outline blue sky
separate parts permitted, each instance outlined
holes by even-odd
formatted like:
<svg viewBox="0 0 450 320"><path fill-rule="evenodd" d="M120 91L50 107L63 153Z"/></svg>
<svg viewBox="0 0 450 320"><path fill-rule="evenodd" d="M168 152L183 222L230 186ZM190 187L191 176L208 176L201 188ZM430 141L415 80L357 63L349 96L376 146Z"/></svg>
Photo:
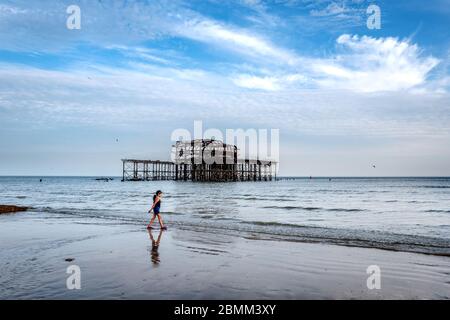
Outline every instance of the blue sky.
<svg viewBox="0 0 450 320"><path fill-rule="evenodd" d="M202 120L205 128L280 128L280 175L450 175L450 101L449 97L450 25L450 0L419 1L311 0L161 1L0 1L0 175L119 175L121 170L120 159L124 157L169 159L170 133L177 128L192 129L194 120ZM81 30L68 30L66 8L73 3L81 8ZM371 30L366 27L367 9L373 3L381 8L381 30Z"/></svg>

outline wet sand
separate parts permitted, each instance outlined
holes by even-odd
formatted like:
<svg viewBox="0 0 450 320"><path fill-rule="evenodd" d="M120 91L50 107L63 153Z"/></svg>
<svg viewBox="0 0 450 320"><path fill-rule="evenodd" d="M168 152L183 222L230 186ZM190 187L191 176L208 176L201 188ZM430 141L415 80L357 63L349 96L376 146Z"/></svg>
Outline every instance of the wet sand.
<svg viewBox="0 0 450 320"><path fill-rule="evenodd" d="M262 240L256 234L245 238L228 234L169 226L169 230L162 232L158 249L154 245L160 234L160 230L153 230L151 236L144 226L72 221L66 218L48 217L37 217L36 213L26 212L19 215L0 216L0 247L2 254L0 258L0 299L7 299L450 299L450 258L439 256L361 248L284 241ZM81 270L81 290L67 290L66 285L66 267L77 264ZM381 270L381 289L368 290L366 283L368 276L366 270L369 265L378 265Z"/></svg>

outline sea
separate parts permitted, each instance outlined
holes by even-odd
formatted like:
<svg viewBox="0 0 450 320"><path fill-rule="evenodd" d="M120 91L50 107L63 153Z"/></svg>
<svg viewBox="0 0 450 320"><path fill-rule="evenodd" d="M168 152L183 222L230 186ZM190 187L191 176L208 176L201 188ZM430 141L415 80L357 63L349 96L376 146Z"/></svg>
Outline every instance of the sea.
<svg viewBox="0 0 450 320"><path fill-rule="evenodd" d="M99 180L95 177L0 177L0 204L10 204L31 207L30 212L35 213L35 219L65 219L69 222L98 225L107 224L129 224L146 226L150 217L148 211L152 203L152 197L156 190L163 190L161 214L169 228L173 227L213 232L218 231L245 237L268 239L332 244L450 256L450 177L418 178L352 178L338 177L282 179L278 181L212 183L195 182L161 181L122 182L120 177Z"/></svg>

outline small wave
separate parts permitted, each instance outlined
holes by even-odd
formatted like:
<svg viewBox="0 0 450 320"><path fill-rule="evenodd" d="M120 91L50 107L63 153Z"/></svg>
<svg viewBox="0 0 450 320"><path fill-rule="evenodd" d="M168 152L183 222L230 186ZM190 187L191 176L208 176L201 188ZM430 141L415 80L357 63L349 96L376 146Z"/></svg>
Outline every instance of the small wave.
<svg viewBox="0 0 450 320"><path fill-rule="evenodd" d="M272 221L241 221L237 224L222 224L215 221L208 224L198 224L194 222L173 222L182 228L187 229L193 228L198 229L206 228L207 231L216 233L220 230L224 232L230 232L239 236L246 236L247 233L253 236L258 235L258 239L268 239L273 240L306 242L330 244L397 251L411 252L435 255L446 256L450 257L450 240L446 239L423 236L417 236L379 231L361 230L334 228L287 223L283 223Z"/></svg>
<svg viewBox="0 0 450 320"><path fill-rule="evenodd" d="M201 219L211 219L215 218L215 215L203 215L199 216Z"/></svg>
<svg viewBox="0 0 450 320"><path fill-rule="evenodd" d="M121 224L131 224L133 225L142 223L141 219L138 217L129 216L129 217L122 215L123 211L117 210L113 214L112 210L88 209L62 208L40 207L42 208L33 208L33 211L39 212L43 212L51 214L57 216L57 215L71 217L87 219L99 219L103 221L115 222Z"/></svg>
<svg viewBox="0 0 450 320"><path fill-rule="evenodd" d="M366 211L365 209L347 208L332 208L328 209L320 207L315 207L295 206L266 206L262 208L269 209L275 209L296 210L301 210L312 211L321 210L333 212L359 212Z"/></svg>
<svg viewBox="0 0 450 320"><path fill-rule="evenodd" d="M304 225L294 224L277 222L271 221L243 221L242 223L250 225L263 226L270 226L285 227L289 227L298 228L307 227ZM313 228L310 226L308 226L308 228Z"/></svg>
<svg viewBox="0 0 450 320"><path fill-rule="evenodd" d="M419 203L423 204L428 203L436 203L436 201L421 201L413 200L411 201L406 202L409 203Z"/></svg>
<svg viewBox="0 0 450 320"><path fill-rule="evenodd" d="M165 195L164 198L167 199L182 199L189 198L189 195L183 195L177 194L179 195Z"/></svg>
<svg viewBox="0 0 450 320"><path fill-rule="evenodd" d="M295 206L265 206L262 208L269 209L277 209L294 210L305 210L309 211L318 210L324 209L320 207L313 207Z"/></svg>
<svg viewBox="0 0 450 320"><path fill-rule="evenodd" d="M252 196L242 196L240 197L235 197L233 198L237 200L250 201L272 201L276 198L276 201L282 202L297 201L294 199L291 198L293 197L287 198L289 197L275 197L266 196L262 197Z"/></svg>
<svg viewBox="0 0 450 320"><path fill-rule="evenodd" d="M333 208L331 209L326 209L326 211L337 212L358 212L367 211L364 209L357 209L349 208L351 209L343 208Z"/></svg>
<svg viewBox="0 0 450 320"><path fill-rule="evenodd" d="M450 210L442 210L430 209L432 210L427 210L424 212L431 213L450 213Z"/></svg>
<svg viewBox="0 0 450 320"><path fill-rule="evenodd" d="M168 215L183 215L183 213L177 212L167 211L163 211L165 212L161 212L161 214Z"/></svg>
<svg viewBox="0 0 450 320"><path fill-rule="evenodd" d="M101 213L124 213L124 210L115 209L115 210L108 209L88 208L55 208L46 206L44 207L33 207L34 211L50 213L55 214L66 214L77 215L75 214L83 215L86 213L91 213L95 218L99 213L98 217L102 217ZM168 211L163 211L162 214L171 215L184 215L180 212ZM117 215L112 214L107 216L117 217ZM143 214L147 213L147 211L142 211Z"/></svg>
<svg viewBox="0 0 450 320"><path fill-rule="evenodd" d="M450 188L450 186L420 186L423 188L432 188L441 189L445 189Z"/></svg>
<svg viewBox="0 0 450 320"><path fill-rule="evenodd" d="M263 201L266 200L270 200L270 199L259 197L235 197L235 199L244 200L254 201L257 200Z"/></svg>

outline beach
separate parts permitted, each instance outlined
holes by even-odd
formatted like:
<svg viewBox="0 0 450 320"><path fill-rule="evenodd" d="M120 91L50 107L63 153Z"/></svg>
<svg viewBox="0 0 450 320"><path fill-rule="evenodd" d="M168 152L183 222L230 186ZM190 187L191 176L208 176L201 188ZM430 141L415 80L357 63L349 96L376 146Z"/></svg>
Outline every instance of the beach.
<svg viewBox="0 0 450 320"><path fill-rule="evenodd" d="M153 300L141 304L147 316L162 318L266 316L288 318L287 313L306 314L298 300L450 300L450 34L450 0L421 1L325 0L278 1L260 0L199 1L178 0L66 1L0 0L0 251L0 300L125 300ZM271 314L259 312L254 306L278 306ZM184 307L193 311L211 306L209 313L182 312ZM73 302L62 316L73 314ZM117 307L129 316L131 308ZM344 314L354 311L353 306L346 306ZM221 300L239 300L226 306ZM402 303L401 310L416 311ZM281 308L284 299L291 308ZM314 306L314 314L323 312Z"/></svg>
<svg viewBox="0 0 450 320"><path fill-rule="evenodd" d="M106 182L87 177L48 177L41 180L31 177L2 177L0 181L1 203L28 207L28 211L0 215L0 299L450 299L450 242L448 230L449 179L337 179L331 182L326 179L254 183L202 184L161 181L124 183L115 178ZM169 229L161 233L157 224L150 234L147 228L152 192L159 189L164 190L161 213ZM67 282L75 265L80 271L80 289L68 290ZM368 284L368 269L379 270L379 289Z"/></svg>
<svg viewBox="0 0 450 320"><path fill-rule="evenodd" d="M11 216L0 216L1 227L0 240L2 250L0 286L0 299L450 299L450 258L439 256L332 245L266 240L257 235L241 237L212 230L193 231L179 227L171 227L162 233L157 255L152 250L152 241L145 225L137 226L111 223L107 225L73 223L57 218L40 219L35 213L25 212ZM81 290L68 290L66 286L67 267L71 265L78 265L81 271ZM368 289L366 283L368 276L366 270L369 265L378 265L381 270L381 289ZM152 235L156 241L161 230L152 230Z"/></svg>

